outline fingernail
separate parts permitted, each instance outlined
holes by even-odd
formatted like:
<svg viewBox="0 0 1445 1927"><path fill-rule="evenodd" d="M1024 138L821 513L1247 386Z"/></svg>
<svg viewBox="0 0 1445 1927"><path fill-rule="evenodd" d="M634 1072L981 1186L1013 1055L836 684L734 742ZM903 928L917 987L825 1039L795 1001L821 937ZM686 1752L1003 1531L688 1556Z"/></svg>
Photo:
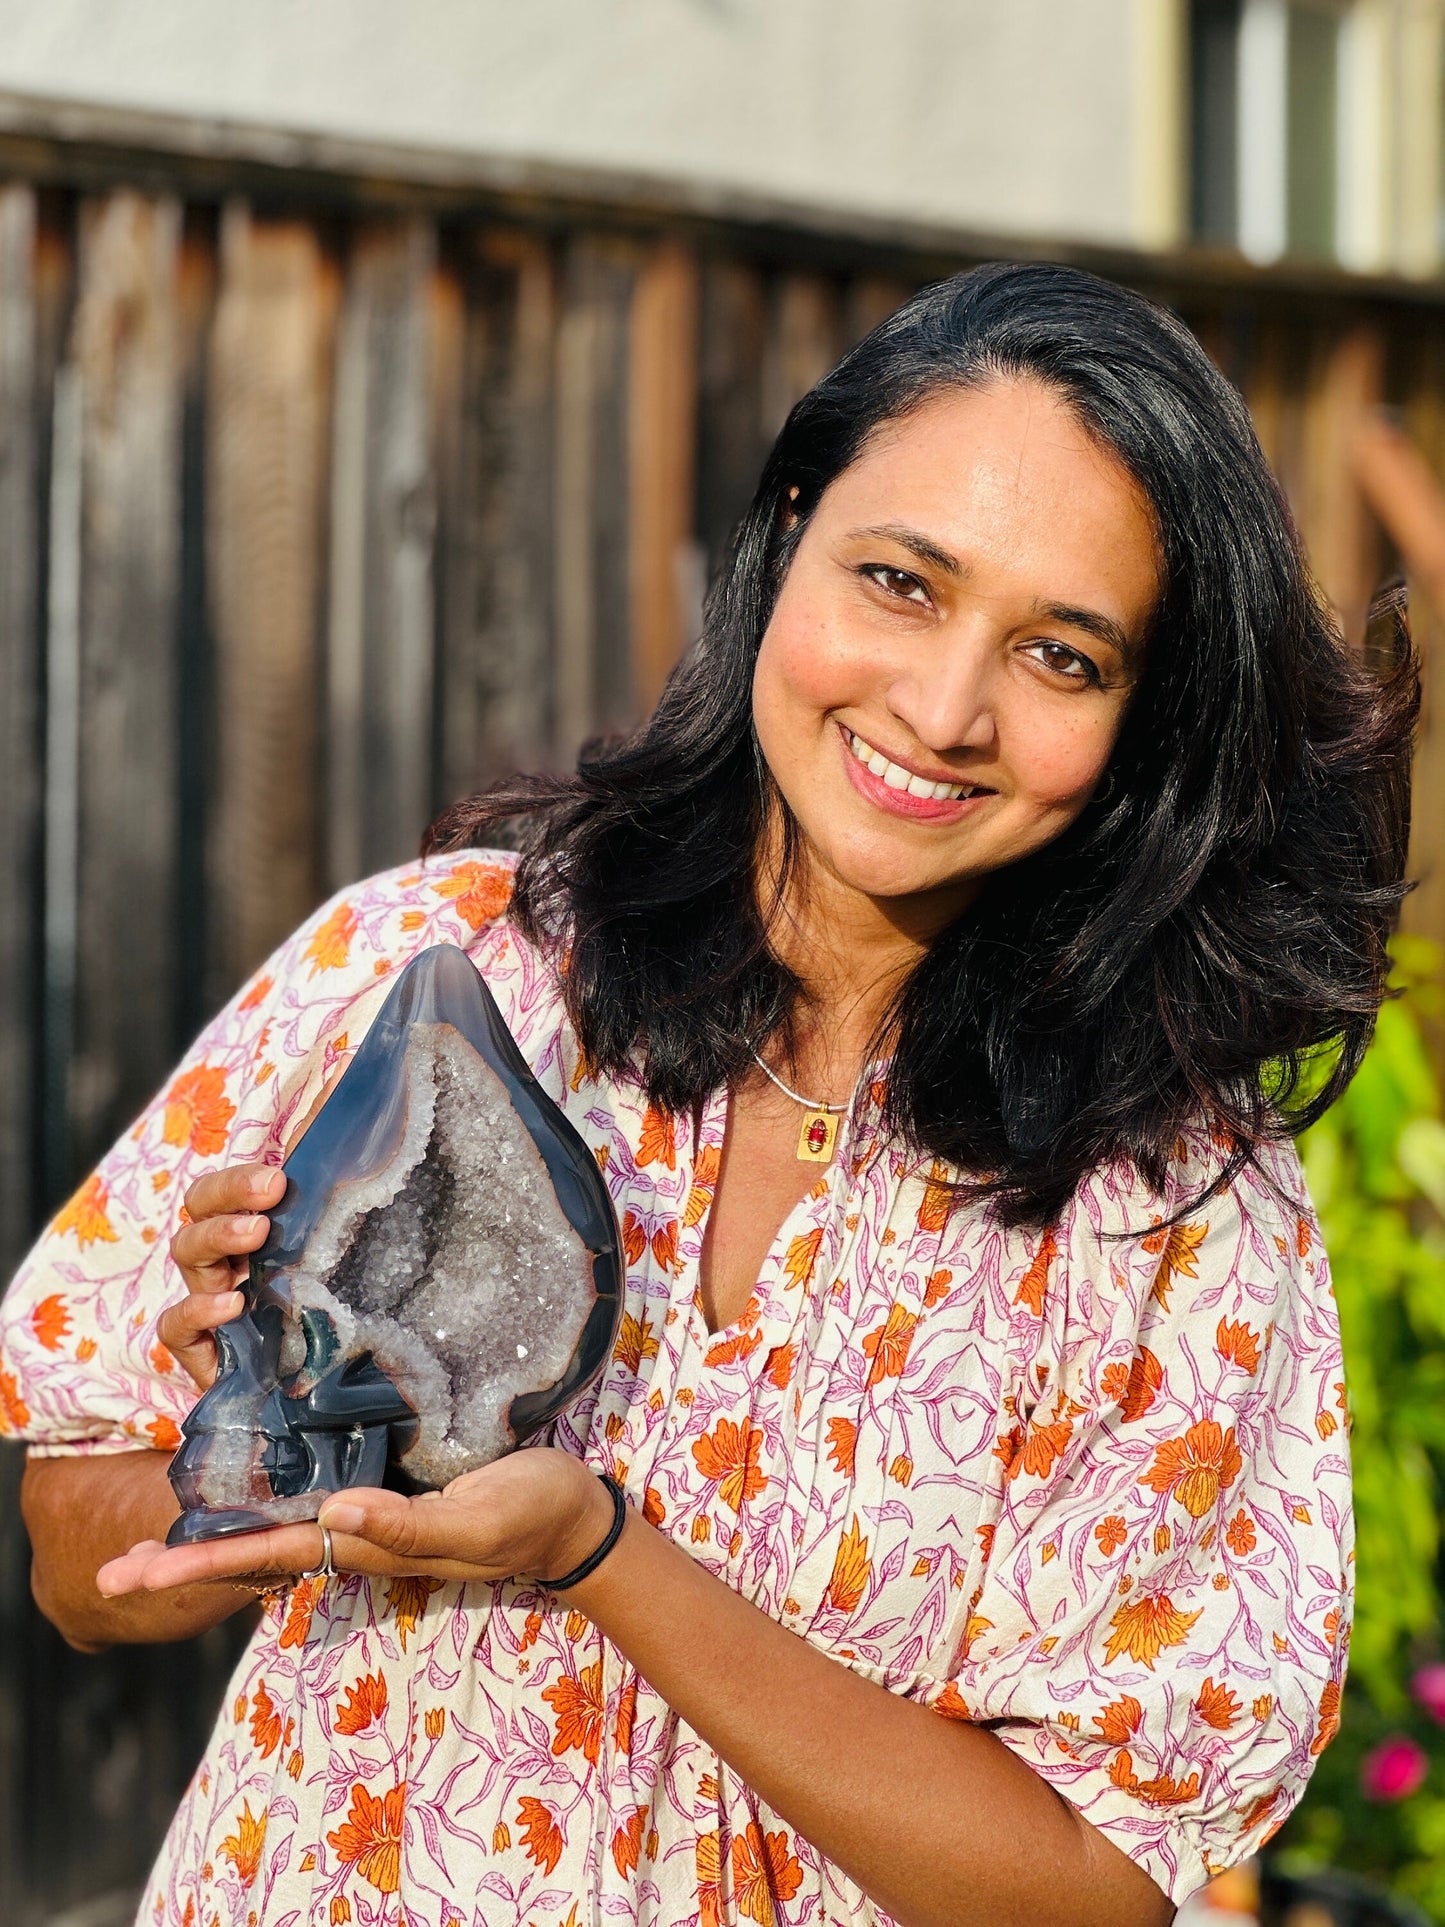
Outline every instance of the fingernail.
<svg viewBox="0 0 1445 1927"><path fill-rule="evenodd" d="M318 1521L332 1531L355 1532L364 1525L365 1515L361 1507L343 1502L329 1502L322 1508Z"/></svg>
<svg viewBox="0 0 1445 1927"><path fill-rule="evenodd" d="M232 1230L238 1235L249 1235L261 1221L261 1214L247 1213L235 1215L232 1220Z"/></svg>

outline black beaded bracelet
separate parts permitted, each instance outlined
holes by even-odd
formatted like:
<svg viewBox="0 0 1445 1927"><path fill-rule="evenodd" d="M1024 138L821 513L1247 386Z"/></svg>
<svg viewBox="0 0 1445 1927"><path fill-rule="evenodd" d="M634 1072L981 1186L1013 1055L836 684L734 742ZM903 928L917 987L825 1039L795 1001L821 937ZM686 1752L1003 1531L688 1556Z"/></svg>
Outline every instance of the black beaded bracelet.
<svg viewBox="0 0 1445 1927"><path fill-rule="evenodd" d="M613 1521L605 1537L595 1551L568 1573L559 1578L543 1581L547 1588L554 1592L567 1590L583 1581L596 1570L618 1542L626 1522L627 1503L621 1486L609 1475L599 1474L600 1479L611 1495L614 1507Z"/></svg>

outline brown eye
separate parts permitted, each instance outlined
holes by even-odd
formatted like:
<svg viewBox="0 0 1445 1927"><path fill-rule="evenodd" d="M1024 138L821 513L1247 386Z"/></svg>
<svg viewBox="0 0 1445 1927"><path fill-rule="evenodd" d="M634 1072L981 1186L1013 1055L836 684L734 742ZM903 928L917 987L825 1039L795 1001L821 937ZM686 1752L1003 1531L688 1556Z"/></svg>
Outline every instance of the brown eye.
<svg viewBox="0 0 1445 1927"><path fill-rule="evenodd" d="M1097 667L1089 658L1070 646L1048 639L1040 639L1029 645L1036 658L1062 678L1076 683L1098 685L1101 680Z"/></svg>
<svg viewBox="0 0 1445 1927"><path fill-rule="evenodd" d="M868 565L860 572L896 600L913 602L925 607L929 600L926 588L917 577L908 572L885 565Z"/></svg>

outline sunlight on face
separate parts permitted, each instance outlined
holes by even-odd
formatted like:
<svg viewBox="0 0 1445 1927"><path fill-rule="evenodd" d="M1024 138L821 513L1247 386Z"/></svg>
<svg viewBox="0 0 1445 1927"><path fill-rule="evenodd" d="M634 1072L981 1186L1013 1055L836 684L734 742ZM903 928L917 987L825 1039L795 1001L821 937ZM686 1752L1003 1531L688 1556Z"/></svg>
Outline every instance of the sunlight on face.
<svg viewBox="0 0 1445 1927"><path fill-rule="evenodd" d="M1101 778L1122 722L1159 589L1158 549L1147 501L1137 483L1052 390L1033 381L1001 380L977 389L947 391L883 430L826 492L805 528L760 648L752 697L761 750L815 860L843 889L876 899L933 898L937 916L951 915L971 898L983 877L1050 842L1078 816Z"/></svg>

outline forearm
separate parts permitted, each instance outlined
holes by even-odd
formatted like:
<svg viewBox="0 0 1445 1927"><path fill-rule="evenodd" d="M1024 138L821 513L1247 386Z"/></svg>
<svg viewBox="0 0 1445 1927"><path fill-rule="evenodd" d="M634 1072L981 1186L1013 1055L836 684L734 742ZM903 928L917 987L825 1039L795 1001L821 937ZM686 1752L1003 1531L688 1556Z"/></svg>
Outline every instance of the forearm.
<svg viewBox="0 0 1445 1927"><path fill-rule="evenodd" d="M571 1596L652 1685L762 1799L905 1927L957 1927L972 1920L1002 1927L1048 1919L1064 1927L1153 1927L1172 1918L1172 1908L1154 1883L988 1731L945 1719L851 1672L763 1614L633 1514L618 1548Z"/></svg>
<svg viewBox="0 0 1445 1927"><path fill-rule="evenodd" d="M117 1455L29 1459L20 1496L32 1547L32 1589L39 1608L73 1647L94 1652L118 1644L169 1642L184 1639L218 1624L254 1600L246 1591L223 1584L195 1585L162 1592L103 1598L96 1588L97 1568L142 1539L163 1539L179 1510L167 1477L169 1454L145 1449Z"/></svg>

